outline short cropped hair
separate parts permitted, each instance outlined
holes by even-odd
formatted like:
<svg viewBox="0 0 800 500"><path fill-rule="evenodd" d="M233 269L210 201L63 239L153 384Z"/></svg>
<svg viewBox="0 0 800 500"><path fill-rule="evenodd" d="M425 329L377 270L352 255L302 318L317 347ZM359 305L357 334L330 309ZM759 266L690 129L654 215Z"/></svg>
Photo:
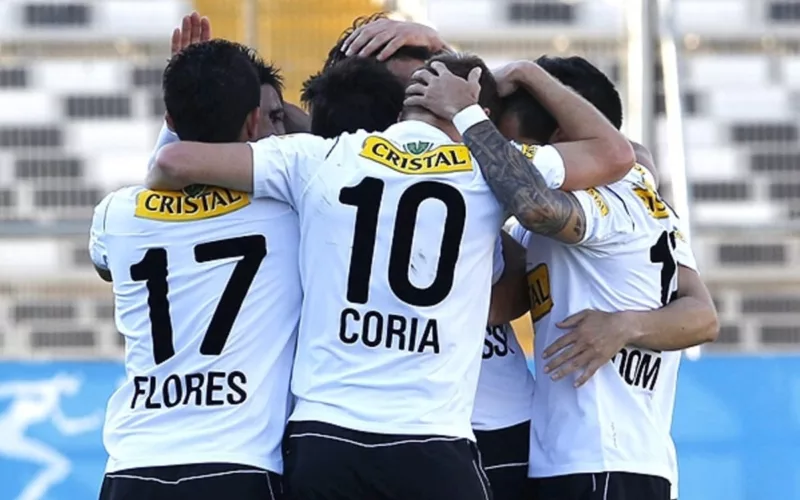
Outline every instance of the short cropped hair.
<svg viewBox="0 0 800 500"><path fill-rule="evenodd" d="M578 56L564 57L549 57L545 55L536 60L536 63L566 86L570 87L598 109L617 129L621 128L623 120L622 102L620 96L613 83L605 74L585 59Z"/></svg>
<svg viewBox="0 0 800 500"><path fill-rule="evenodd" d="M488 109L490 113L490 117L494 122L498 119L502 108L502 104L498 92L497 83L492 73L481 58L475 55L459 53L443 53L433 57L426 62L424 68L432 73L437 74L431 65L435 62L440 62L444 64L451 73L462 78L467 79L470 72L476 67L480 67L482 71L479 82L481 87L478 103L481 107Z"/></svg>
<svg viewBox="0 0 800 500"><path fill-rule="evenodd" d="M216 143L237 141L248 114L260 106L260 86L258 74L250 59L247 47L236 43L218 39L191 45L171 58L164 72L162 84L165 104L179 138L185 140Z"/></svg>
<svg viewBox="0 0 800 500"><path fill-rule="evenodd" d="M323 69L328 68L346 59L346 55L341 49L346 39L359 28L377 20L386 19L387 15L383 11L366 16L362 16L357 18L353 21L352 25L343 31L336 43L330 50L326 59ZM426 47L417 46L404 46L395 52L389 59L412 59L424 61L433 56L432 52Z"/></svg>
<svg viewBox="0 0 800 500"><path fill-rule="evenodd" d="M540 143L544 143L548 142L555 132L558 127L557 121L542 104L529 93L523 89L518 89L502 99L502 115L510 114L516 117L518 121L520 134L524 137L533 139Z"/></svg>
<svg viewBox="0 0 800 500"><path fill-rule="evenodd" d="M251 62L254 66L258 74L259 79L261 86L268 85L274 88L278 94L281 100L283 100L284 80L279 68L273 64L265 61L254 49L249 49L249 55Z"/></svg>
<svg viewBox="0 0 800 500"><path fill-rule="evenodd" d="M310 79L304 84L301 99L310 111L311 117L311 133L326 138L336 137L346 132L354 132L360 129L370 132L383 131L397 121L402 110L405 92L404 86L395 75L390 72L386 66L371 58L348 58L324 70Z"/></svg>

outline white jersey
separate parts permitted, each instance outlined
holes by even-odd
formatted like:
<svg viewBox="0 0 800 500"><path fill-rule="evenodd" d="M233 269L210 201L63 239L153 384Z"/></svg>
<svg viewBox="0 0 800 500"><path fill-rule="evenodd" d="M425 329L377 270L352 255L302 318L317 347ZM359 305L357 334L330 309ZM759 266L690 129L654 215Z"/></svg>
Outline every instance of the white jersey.
<svg viewBox="0 0 800 500"><path fill-rule="evenodd" d="M465 145L454 143L440 130L423 122L409 120L394 125L382 133L369 134L362 131L328 140L304 134L264 139L252 145L255 197L266 196L290 203L299 212L301 228L300 266L304 295L297 355L291 386L298 402L290 419L321 421L364 432L392 434L425 434L473 438L470 422L479 371L493 275L492 254L504 214Z"/></svg>
<svg viewBox="0 0 800 500"><path fill-rule="evenodd" d="M498 326L490 326L486 328L481 368L472 419L473 430L490 431L510 427L530 420L533 400L534 384L533 376L529 369L526 357L510 324ZM551 146L528 146L516 145L534 164L543 176L549 188L557 189L562 186L565 175L563 163L557 150Z"/></svg>
<svg viewBox="0 0 800 500"><path fill-rule="evenodd" d="M487 327L483 346L481 370L472 417L473 430L488 431L506 428L528 421L532 410L534 384L533 377L528 367L525 355L510 324Z"/></svg>
<svg viewBox="0 0 800 500"><path fill-rule="evenodd" d="M587 224L585 240L576 245L568 245L514 228L515 237L527 244L528 274L536 339L534 350L536 372L529 469L530 477L548 477L568 474L620 471L658 476L673 480L674 449L670 435L670 423L680 357L680 352L658 352L636 347L626 347L607 365L603 367L581 388L572 387L577 375L555 382L543 373L542 351L566 332L555 324L584 308L612 312L630 310L654 310L666 305L677 291L677 264L697 268L691 250L679 231L676 217L655 191L652 176L638 165L621 181L609 186L574 193L586 215Z"/></svg>
<svg viewBox="0 0 800 500"><path fill-rule="evenodd" d="M116 323L125 340L126 382L108 402L103 441L109 454L107 471L166 465L221 462L248 465L282 473L281 442L289 411L289 385L302 297L298 268L299 227L297 216L288 205L270 200L252 200L250 195L222 189L194 186L183 193L150 191L140 187L124 188L107 196L96 209L91 231L90 252L95 265L112 272Z"/></svg>

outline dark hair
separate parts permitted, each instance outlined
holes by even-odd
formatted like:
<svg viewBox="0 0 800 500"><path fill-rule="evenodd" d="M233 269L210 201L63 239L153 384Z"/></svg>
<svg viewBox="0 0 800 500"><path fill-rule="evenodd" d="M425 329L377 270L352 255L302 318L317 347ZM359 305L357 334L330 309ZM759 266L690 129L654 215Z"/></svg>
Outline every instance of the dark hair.
<svg viewBox="0 0 800 500"><path fill-rule="evenodd" d="M248 49L249 57L257 72L261 86L268 85L274 88L282 102L283 99L284 81L279 68L271 63L265 62L263 58L253 49Z"/></svg>
<svg viewBox="0 0 800 500"><path fill-rule="evenodd" d="M489 109L491 120L498 120L502 108L502 104L497 89L497 83L492 73L481 58L477 56L469 54L453 53L445 53L435 56L428 60L424 67L434 74L437 72L430 66L435 62L440 62L444 64L451 73L462 78L467 79L470 72L476 67L480 67L482 71L479 82L481 87L478 103L481 107Z"/></svg>
<svg viewBox="0 0 800 500"><path fill-rule="evenodd" d="M522 136L536 140L537 142L544 143L548 142L557 129L558 125L555 119L547 110L544 106L529 93L523 89L519 89L502 99L502 115L511 114L516 115L519 125L519 131Z"/></svg>
<svg viewBox="0 0 800 500"><path fill-rule="evenodd" d="M388 18L385 12L379 12L366 16L362 16L355 19L350 27L344 30L340 35L335 45L329 52L323 67L324 70L348 58L341 49L346 39L359 28L377 20ZM427 60L433 55L427 47L417 46L404 46L397 50L389 59L417 59L423 61Z"/></svg>
<svg viewBox="0 0 800 500"><path fill-rule="evenodd" d="M621 129L623 118L621 98L614 85L608 77L596 67L582 57L574 56L564 58L560 57L549 57L545 55L536 60L537 64L565 85L570 87L597 108L617 129Z"/></svg>
<svg viewBox="0 0 800 500"><path fill-rule="evenodd" d="M171 58L164 72L162 85L165 105L180 139L205 142L234 142L238 140L244 123L249 113L260 106L260 86L257 72L251 61L247 47L228 41L217 39L191 45Z"/></svg>
<svg viewBox="0 0 800 500"><path fill-rule="evenodd" d="M303 87L301 99L311 112L311 133L326 138L336 137L345 132L353 132L362 128L369 132L382 131L397 122L403 106L405 90L403 85L384 65L371 58L350 58L324 70L306 81Z"/></svg>

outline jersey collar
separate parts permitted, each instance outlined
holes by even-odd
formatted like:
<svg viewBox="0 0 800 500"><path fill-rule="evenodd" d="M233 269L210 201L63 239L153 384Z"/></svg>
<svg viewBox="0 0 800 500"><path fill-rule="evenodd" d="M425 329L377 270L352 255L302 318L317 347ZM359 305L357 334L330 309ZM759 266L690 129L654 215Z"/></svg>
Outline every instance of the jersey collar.
<svg viewBox="0 0 800 500"><path fill-rule="evenodd" d="M385 132L389 134L395 133L400 134L409 139L427 138L442 143L453 143L453 141L449 136L439 129L425 122L412 119L408 119L393 125Z"/></svg>

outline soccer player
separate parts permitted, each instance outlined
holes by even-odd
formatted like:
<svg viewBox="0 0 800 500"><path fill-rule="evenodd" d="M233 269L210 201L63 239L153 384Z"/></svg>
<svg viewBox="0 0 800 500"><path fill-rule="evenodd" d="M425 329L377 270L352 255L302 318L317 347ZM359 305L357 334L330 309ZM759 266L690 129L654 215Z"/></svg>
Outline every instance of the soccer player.
<svg viewBox="0 0 800 500"><path fill-rule="evenodd" d="M109 399L103 438L109 457L100 498L106 500L129 498L274 499L281 497L282 440L289 409L289 386L302 295L298 270L299 220L289 205L227 189L195 185L180 192L151 191L143 187L126 187L108 195L96 208L91 230L90 252L93 263L113 280L117 327L126 339L126 383ZM190 45L171 59L164 73L164 98L169 119L180 139L215 142L247 141L258 137L260 81L247 48L221 39Z"/></svg>
<svg viewBox="0 0 800 500"><path fill-rule="evenodd" d="M560 325L574 329L544 350L544 358L551 358L563 346L572 344L578 352L590 350L594 355L580 357L574 365L568 366L561 374L568 375L572 371L587 368L585 375L589 376L618 353L615 348L628 340L635 346L640 335L647 334L652 348L669 351L691 347L715 340L718 332L718 322L713 302L696 269L692 268L694 261L687 242L679 240L677 297L662 309L635 314L627 313L608 314L592 310L586 310ZM536 61L547 71L578 92L603 112L617 128L621 127L622 119L621 100L611 81L587 60L576 56L565 58L543 56ZM531 130L545 130L542 136L531 133L527 134L534 141L547 142L560 133L552 127L548 130L542 126L544 114L528 114L518 122ZM653 175L654 187L658 188L658 176L650 153L642 146L634 144L638 162ZM674 403L674 393L663 391L659 400L667 431L670 429ZM670 480L673 499L677 498L678 473L674 445L671 438L668 442L672 472ZM548 367L554 372L572 359L567 353L548 363ZM618 332L620 336L597 336L597 332ZM660 337L659 343L652 344L657 333ZM528 106L531 98L528 94Z"/></svg>
<svg viewBox="0 0 800 500"><path fill-rule="evenodd" d="M680 353L667 351L688 347L686 329L705 330L709 339L717 327L711 301L678 298L678 265L696 268L688 243L682 238L675 215L657 193L653 176L638 165L621 181L605 187L572 193L572 199L550 207L568 220L580 220L569 231L542 218L529 202L541 182L530 175L523 155L509 146L502 155L483 146L488 142L500 144L504 137L486 120L466 131L464 137L493 190L520 221L518 236L528 247L528 278L537 338L535 349L536 380L532 424L530 469L535 499L647 498L669 500L674 456L669 430ZM444 118L471 103L474 90L459 81L460 89L453 84L454 79L447 74L429 78L425 96L418 101ZM530 84L551 77L535 63L518 63L512 70L511 80L526 87L559 121L562 108ZM630 327L619 328L622 317L636 318L635 337L620 337L619 331L630 332ZM684 320L670 320L672 301L680 302L671 312L691 316ZM607 313L626 310L642 311L613 315ZM586 366L582 374L573 373L576 368ZM588 309L608 312L592 314ZM591 319L593 329L583 323Z"/></svg>
<svg viewBox="0 0 800 500"><path fill-rule="evenodd" d="M283 78L278 68L262 59L254 49L250 49L247 54L258 74L261 86L260 95L260 105L259 138L288 133L308 132L310 124L308 115L294 105L283 100ZM212 26L208 17L201 17L196 11L189 15L183 17L181 25L173 31L171 39L171 51L172 57L191 45L211 40ZM159 134L155 148L149 162L150 167L154 164L155 155L160 148L169 143L175 142L179 139L168 122L165 122Z"/></svg>
<svg viewBox="0 0 800 500"><path fill-rule="evenodd" d="M469 128L469 122L454 126L417 107L406 106L402 121L384 132L347 134L331 139L303 135L265 139L249 146L176 143L162 149L148 183L169 189L198 182L246 190L289 202L299 212L301 224L301 274L305 296L292 386L297 402L288 433L287 474L290 496L301 498L485 499L489 493L476 456L470 421L484 338L482 323L486 325L492 269L491 257L503 214L463 145L459 144L460 129ZM479 59L452 57L435 62L483 84L476 97L482 105L496 112L497 96L493 78ZM603 150L617 151L624 138L606 122L600 121ZM538 201L547 205L562 194L544 189ZM556 83L565 98L584 106L584 101ZM633 159L630 152L619 164L609 170L626 170Z"/></svg>

